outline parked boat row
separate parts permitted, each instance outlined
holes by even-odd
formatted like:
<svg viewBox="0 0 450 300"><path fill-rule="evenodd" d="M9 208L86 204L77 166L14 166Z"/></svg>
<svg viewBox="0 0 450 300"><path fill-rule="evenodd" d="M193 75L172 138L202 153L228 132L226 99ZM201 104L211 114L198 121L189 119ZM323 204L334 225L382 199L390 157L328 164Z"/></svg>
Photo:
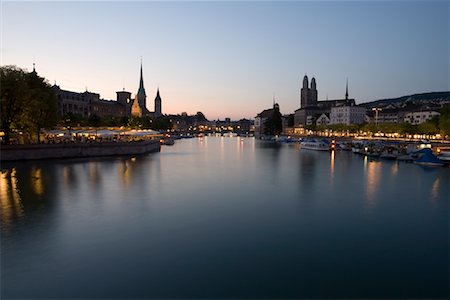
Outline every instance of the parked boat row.
<svg viewBox="0 0 450 300"><path fill-rule="evenodd" d="M356 154L363 155L371 158L389 160L395 160L407 162L413 162L417 164L433 166L439 166L450 165L450 146L434 146L428 141L415 142L372 140L335 140L323 138L298 138L287 136L267 136L260 139L267 142L282 143L299 143L301 149L319 151L351 151Z"/></svg>
<svg viewBox="0 0 450 300"><path fill-rule="evenodd" d="M409 162L413 162L417 164L432 166L443 166L450 163L450 149L447 151L437 147L434 154L432 145L427 142L416 143L384 142L381 141L373 142L360 141L355 143L352 149L353 153L375 158L395 160Z"/></svg>

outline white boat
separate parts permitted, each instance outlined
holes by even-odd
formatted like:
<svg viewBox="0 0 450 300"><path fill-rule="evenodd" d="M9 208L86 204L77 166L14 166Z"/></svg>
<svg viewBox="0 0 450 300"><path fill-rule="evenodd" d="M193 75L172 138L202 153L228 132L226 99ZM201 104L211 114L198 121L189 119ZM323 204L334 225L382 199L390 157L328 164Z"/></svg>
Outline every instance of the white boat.
<svg viewBox="0 0 450 300"><path fill-rule="evenodd" d="M450 163L450 151L442 151L437 157L442 161L447 162L445 163Z"/></svg>
<svg viewBox="0 0 450 300"><path fill-rule="evenodd" d="M330 149L330 145L328 141L324 140L317 140L311 139L309 140L305 140L300 143L301 150L302 149L314 150L321 151L329 151Z"/></svg>

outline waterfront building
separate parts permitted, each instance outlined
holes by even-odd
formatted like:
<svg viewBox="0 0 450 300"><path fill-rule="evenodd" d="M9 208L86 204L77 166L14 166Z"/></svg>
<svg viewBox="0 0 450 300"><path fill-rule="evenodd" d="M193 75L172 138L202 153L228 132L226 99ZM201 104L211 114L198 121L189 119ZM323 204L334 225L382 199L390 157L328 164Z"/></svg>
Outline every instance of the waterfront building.
<svg viewBox="0 0 450 300"><path fill-rule="evenodd" d="M248 133L251 131L252 131L253 122L250 120L243 118L245 119L240 119L240 120L236 122L235 128L235 132L242 133Z"/></svg>
<svg viewBox="0 0 450 300"><path fill-rule="evenodd" d="M436 111L432 110L422 110L424 111L409 112L405 114L404 121L405 122L415 125L421 124L431 120L434 117L436 117L440 115L440 113Z"/></svg>
<svg viewBox="0 0 450 300"><path fill-rule="evenodd" d="M294 118L294 126L296 127L315 124L315 123L320 116L325 113L330 115L332 107L345 106L355 106L355 99L348 98L348 83L347 81L345 99L328 100L317 101L318 93L316 80L313 76L310 88L308 88L308 77L304 75L302 87L300 93L300 101L301 107L295 111Z"/></svg>
<svg viewBox="0 0 450 300"><path fill-rule="evenodd" d="M92 115L96 115L101 117L110 116L118 117L127 116L147 116L158 117L162 116L162 101L158 87L155 99L155 112L150 112L146 107L146 93L144 85L142 64L141 62L139 87L137 93L133 99L130 92L124 90L116 92L116 100L111 100L101 99L99 94L87 91L83 92L78 92L63 90L56 84L52 87L56 95L58 114L61 117L67 114L79 115L83 117L88 117Z"/></svg>
<svg viewBox="0 0 450 300"><path fill-rule="evenodd" d="M366 111L366 107L356 106L338 106L331 108L330 117L330 124L343 124L347 125L354 124L361 124L365 122Z"/></svg>
<svg viewBox="0 0 450 300"><path fill-rule="evenodd" d="M274 102L273 104L273 108L264 110L255 117L254 125L255 129L254 133L256 138L260 138L261 136L265 135L265 122L274 116L275 109L279 111L279 104Z"/></svg>
<svg viewBox="0 0 450 300"><path fill-rule="evenodd" d="M68 114L79 115L83 117L88 117L95 114L101 117L108 116L117 116L119 117L128 115L131 107L130 102L130 93L125 91L121 92L117 92L117 101L101 99L99 94L87 91L79 93L79 92L70 91L61 89L59 85L53 85L53 89L55 93L57 101L57 112L60 117Z"/></svg>
<svg viewBox="0 0 450 300"><path fill-rule="evenodd" d="M401 110L399 108L393 107L386 107L388 108L379 109L377 114L374 115L374 118L376 118L375 123L379 124L384 123L400 123L403 121L400 114Z"/></svg>
<svg viewBox="0 0 450 300"><path fill-rule="evenodd" d="M55 93L57 101L57 109L58 115L62 117L67 114L82 115L80 116L86 117L90 116L91 112L91 102L95 99L99 99L99 94L87 92L80 93L61 89L60 86L53 85L53 89Z"/></svg>

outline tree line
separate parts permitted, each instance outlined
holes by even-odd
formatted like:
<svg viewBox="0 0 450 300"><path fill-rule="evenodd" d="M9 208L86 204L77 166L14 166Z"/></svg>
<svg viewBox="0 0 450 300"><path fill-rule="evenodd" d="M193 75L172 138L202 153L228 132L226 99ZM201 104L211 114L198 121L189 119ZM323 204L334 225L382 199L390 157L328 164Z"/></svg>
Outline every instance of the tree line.
<svg viewBox="0 0 450 300"><path fill-rule="evenodd" d="M24 134L35 138L37 142L40 142L40 131L44 128L53 128L57 123L57 107L56 96L49 83L43 78L38 76L35 71L29 73L15 66L2 66L0 69L0 86L1 108L1 130L4 134L4 142L9 145L12 130L16 130Z"/></svg>

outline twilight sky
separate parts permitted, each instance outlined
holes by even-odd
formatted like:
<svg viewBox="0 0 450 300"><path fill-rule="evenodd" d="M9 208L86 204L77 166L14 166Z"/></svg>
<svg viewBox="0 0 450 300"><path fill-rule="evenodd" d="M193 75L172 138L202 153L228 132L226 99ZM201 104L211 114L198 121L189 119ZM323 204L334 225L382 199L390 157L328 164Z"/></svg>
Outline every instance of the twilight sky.
<svg viewBox="0 0 450 300"><path fill-rule="evenodd" d="M449 26L449 2L445 0L437 1L297 1L275 2L267 1L133 2L96 2L86 1L22 2L1 0L1 65L13 65L30 70L34 61L39 75L67 90L97 92L104 99L115 99L115 92L124 88L134 95L138 90L140 59L142 55L148 109L153 110L153 102L158 84L161 92L163 113L195 113L201 110L208 119L231 117L233 119L252 118L263 109L270 108L274 95L283 114L292 113L300 106L299 90L304 75L316 76L319 100L344 98L345 82L349 77L349 93L358 103L416 93L449 90Z"/></svg>

